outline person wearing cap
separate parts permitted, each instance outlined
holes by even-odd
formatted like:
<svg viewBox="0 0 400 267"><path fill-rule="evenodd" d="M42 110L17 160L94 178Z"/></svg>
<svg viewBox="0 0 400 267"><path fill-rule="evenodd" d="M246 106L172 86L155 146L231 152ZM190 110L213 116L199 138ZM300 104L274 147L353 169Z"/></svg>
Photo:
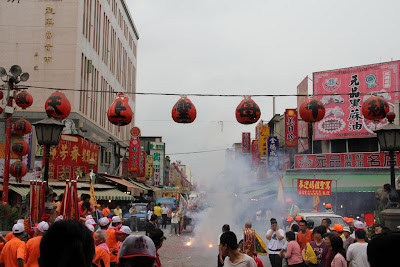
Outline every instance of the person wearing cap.
<svg viewBox="0 0 400 267"><path fill-rule="evenodd" d="M13 233L14 232L9 232L4 238L8 241L9 241L15 237ZM24 220L22 219L18 219L20 220L17 220L16 224L20 224L24 225Z"/></svg>
<svg viewBox="0 0 400 267"><path fill-rule="evenodd" d="M25 232L24 225L19 223L13 225L12 231L15 237L13 238L5 244L3 249L0 255L0 266L11 267L24 267L25 252L26 246L25 242L21 240Z"/></svg>
<svg viewBox="0 0 400 267"><path fill-rule="evenodd" d="M28 240L26 244L25 255L25 266L30 267L37 267L39 266L38 261L40 254L40 243L44 234L46 233L49 227L49 223L43 221L38 224L36 232L37 236Z"/></svg>
<svg viewBox="0 0 400 267"><path fill-rule="evenodd" d="M286 232L289 231L290 231L292 224L294 220L295 219L291 216L288 216L286 220L286 229L285 227Z"/></svg>
<svg viewBox="0 0 400 267"><path fill-rule="evenodd" d="M119 266L122 267L140 266L141 267L152 267L156 259L156 248L153 241L147 236L139 235L129 235L126 239L122 244L120 249L119 258Z"/></svg>
<svg viewBox="0 0 400 267"><path fill-rule="evenodd" d="M314 238L311 230L308 229L306 220L300 220L299 223L299 227L300 231L297 233L297 237L296 240L300 247L300 251L301 251L305 248L306 244L314 240Z"/></svg>
<svg viewBox="0 0 400 267"><path fill-rule="evenodd" d="M99 219L103 217L102 211L100 209L101 205L99 204L97 204L95 208L95 218L94 218L97 223Z"/></svg>
<svg viewBox="0 0 400 267"><path fill-rule="evenodd" d="M105 267L110 267L110 251L107 245L106 244L107 235L105 231L99 231L95 233L94 241L95 247L95 255L93 261L93 263L97 265L98 266L102 266L101 264L103 263Z"/></svg>
<svg viewBox="0 0 400 267"><path fill-rule="evenodd" d="M159 229L155 229L151 231L149 236L152 240L156 248L156 259L154 263L154 267L162 267L159 257L158 250L162 247L164 239L165 241L166 239L166 238L163 231Z"/></svg>
<svg viewBox="0 0 400 267"><path fill-rule="evenodd" d="M334 213L332 209L332 205L329 203L328 202L325 206L326 210L326 213Z"/></svg>
<svg viewBox="0 0 400 267"><path fill-rule="evenodd" d="M98 224L100 228L96 231L107 231L110 221L107 219L109 218L103 217L99 219Z"/></svg>
<svg viewBox="0 0 400 267"><path fill-rule="evenodd" d="M334 225L331 229L330 227L331 232L332 232L337 236L341 237L342 239L343 235L343 226L339 224L334 224Z"/></svg>
<svg viewBox="0 0 400 267"><path fill-rule="evenodd" d="M112 221L111 220L112 225L106 232L107 236L106 243L111 253L110 254L110 265L111 267L116 266L116 265L118 261L118 257L115 250L118 246L118 241L116 238L116 229L120 228L121 222L121 218L118 216L113 216Z"/></svg>
<svg viewBox="0 0 400 267"><path fill-rule="evenodd" d="M349 235L351 234L350 227L346 226L344 227L343 228L343 236L342 241L343 239L344 250L345 248L346 252L350 244L354 243L355 239Z"/></svg>
<svg viewBox="0 0 400 267"><path fill-rule="evenodd" d="M357 229L355 232L355 236L356 242L349 246L347 251L346 256L347 261L350 261L352 265L350 266L355 267L360 267L369 266L367 251L368 243L365 241L366 237L366 232L362 229ZM384 266L386 265L381 265Z"/></svg>
<svg viewBox="0 0 400 267"><path fill-rule="evenodd" d="M94 226L90 224L85 224L85 225L90 231L93 235L93 239L94 237Z"/></svg>
<svg viewBox="0 0 400 267"><path fill-rule="evenodd" d="M130 228L131 227L126 226L122 226L119 230L116 230L116 239L120 242L122 243L132 232Z"/></svg>

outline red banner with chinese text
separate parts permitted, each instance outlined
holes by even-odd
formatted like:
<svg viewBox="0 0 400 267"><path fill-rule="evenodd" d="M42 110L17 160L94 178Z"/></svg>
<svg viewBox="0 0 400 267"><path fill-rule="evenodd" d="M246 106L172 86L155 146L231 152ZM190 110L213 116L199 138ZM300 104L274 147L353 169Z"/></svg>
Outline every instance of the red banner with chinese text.
<svg viewBox="0 0 400 267"><path fill-rule="evenodd" d="M331 196L331 190L332 180L328 180L306 179L298 179L297 182L297 193L298 195L309 196Z"/></svg>
<svg viewBox="0 0 400 267"><path fill-rule="evenodd" d="M249 132L243 132L242 135L242 153L250 153L251 149L250 134Z"/></svg>
<svg viewBox="0 0 400 267"><path fill-rule="evenodd" d="M252 156L252 167L258 167L260 164L260 158L259 147L258 140L252 140L251 148Z"/></svg>
<svg viewBox="0 0 400 267"><path fill-rule="evenodd" d="M286 109L285 114L285 143L287 148L296 148L297 146L298 139L297 132L297 113L296 109Z"/></svg>
<svg viewBox="0 0 400 267"><path fill-rule="evenodd" d="M129 171L132 172L137 172L138 176L139 175L140 169L141 143L139 139L137 138L131 138L129 148Z"/></svg>
<svg viewBox="0 0 400 267"><path fill-rule="evenodd" d="M302 169L341 168L339 169L348 168L375 168L390 167L389 160L390 162L390 158L388 153L371 152L359 153L345 153L323 154L313 154L295 155L295 169ZM400 161L399 157L396 157L397 166L400 166Z"/></svg>
<svg viewBox="0 0 400 267"><path fill-rule="evenodd" d="M139 175L137 176L141 177L145 177L145 170L146 156L147 156L145 151L143 149L140 153L140 158Z"/></svg>
<svg viewBox="0 0 400 267"><path fill-rule="evenodd" d="M62 180L76 178L77 176L81 177L84 175L89 175L90 171L89 161L93 158L94 162L93 171L97 173L99 146L94 143L79 136L61 135L60 141L57 147L53 146L50 150L49 173L49 179L55 179ZM43 158L43 167L44 165L44 156Z"/></svg>

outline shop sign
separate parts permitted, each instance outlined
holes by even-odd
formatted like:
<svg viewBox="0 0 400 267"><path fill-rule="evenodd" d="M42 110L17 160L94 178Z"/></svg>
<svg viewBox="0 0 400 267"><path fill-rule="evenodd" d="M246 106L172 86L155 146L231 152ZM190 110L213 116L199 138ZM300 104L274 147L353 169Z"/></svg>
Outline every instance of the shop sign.
<svg viewBox="0 0 400 267"><path fill-rule="evenodd" d="M331 190L332 180L328 180L306 179L298 179L297 182L297 193L298 195L309 196L331 196Z"/></svg>

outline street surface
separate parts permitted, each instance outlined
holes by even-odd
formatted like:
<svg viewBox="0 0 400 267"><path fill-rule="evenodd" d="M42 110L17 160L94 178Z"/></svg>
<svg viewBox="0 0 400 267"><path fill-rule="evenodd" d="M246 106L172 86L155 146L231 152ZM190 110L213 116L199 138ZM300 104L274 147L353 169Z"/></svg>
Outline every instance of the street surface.
<svg viewBox="0 0 400 267"><path fill-rule="evenodd" d="M211 248L206 245L202 245L196 244L195 240L193 240L193 234L185 230L179 237L174 234L171 238L169 235L169 224L167 229L162 229L167 239L159 251L160 259L163 267L210 267L217 266L217 261L218 249L214 243ZM268 256L265 257L259 257L263 262L265 267L271 267ZM139 234L144 235L144 231L139 233L133 232L133 235ZM191 241L194 243L189 246L186 244Z"/></svg>

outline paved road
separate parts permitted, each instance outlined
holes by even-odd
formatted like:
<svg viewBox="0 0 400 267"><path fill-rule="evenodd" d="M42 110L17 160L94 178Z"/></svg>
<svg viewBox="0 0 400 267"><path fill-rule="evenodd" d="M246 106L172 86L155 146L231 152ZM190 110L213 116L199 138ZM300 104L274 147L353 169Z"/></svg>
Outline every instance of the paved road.
<svg viewBox="0 0 400 267"><path fill-rule="evenodd" d="M217 259L218 249L213 243L213 247L209 247L209 244L196 244L195 240L193 240L193 234L189 232L183 232L179 237L175 235L169 237L169 229L163 229L167 240L164 242L162 247L159 251L160 259L163 267L210 267L217 266ZM265 267L269 267L270 265L268 257L261 257ZM194 242L189 246L187 246L187 243L191 241ZM144 234L144 232L134 233L132 234Z"/></svg>

